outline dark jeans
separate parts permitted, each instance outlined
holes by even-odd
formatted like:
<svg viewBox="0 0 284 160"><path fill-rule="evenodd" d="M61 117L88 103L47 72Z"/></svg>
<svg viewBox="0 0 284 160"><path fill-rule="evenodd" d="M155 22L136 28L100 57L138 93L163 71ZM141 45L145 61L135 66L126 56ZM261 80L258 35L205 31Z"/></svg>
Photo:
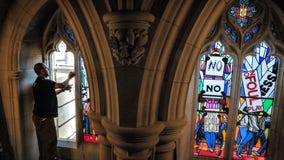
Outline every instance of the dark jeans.
<svg viewBox="0 0 284 160"><path fill-rule="evenodd" d="M57 143L57 138L55 126L53 118L45 119L43 119L37 116L38 115L33 115L32 119L35 127L36 128L36 132L38 143L39 151L40 157L39 155L39 160L52 160L56 157Z"/></svg>

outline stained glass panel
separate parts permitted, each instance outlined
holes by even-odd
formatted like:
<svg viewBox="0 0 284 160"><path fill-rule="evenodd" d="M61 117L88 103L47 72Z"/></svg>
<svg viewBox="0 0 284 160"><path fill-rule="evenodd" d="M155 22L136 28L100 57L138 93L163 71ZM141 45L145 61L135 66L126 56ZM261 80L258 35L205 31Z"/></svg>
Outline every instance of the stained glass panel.
<svg viewBox="0 0 284 160"><path fill-rule="evenodd" d="M233 61L232 57L228 55L225 55L225 46L220 42L218 41L212 45L210 52L202 56L200 60L199 88L198 103L197 108L194 151L194 155L203 156L224 158L224 147L226 136L227 123L229 107L229 100L231 84L232 65Z"/></svg>
<svg viewBox="0 0 284 160"><path fill-rule="evenodd" d="M237 24L241 26L241 27L245 27L248 24L249 20L249 19L247 18L252 17L256 14L256 7L254 6L250 6L250 1L248 0L239 0L239 6L237 7L232 7L231 10L231 16L238 18L237 19Z"/></svg>
<svg viewBox="0 0 284 160"><path fill-rule="evenodd" d="M238 110L238 115L236 133L235 138L234 159L244 159L248 158L265 159L267 147L269 130L274 99L277 74L278 66L279 61L277 57L270 56L271 52L270 47L264 42L257 44L255 51L255 55L246 57L243 62L242 69L242 82L241 86Z"/></svg>
<svg viewBox="0 0 284 160"><path fill-rule="evenodd" d="M237 42L238 38L238 36L235 30L234 30L226 24L225 25L225 33L230 37L232 41Z"/></svg>

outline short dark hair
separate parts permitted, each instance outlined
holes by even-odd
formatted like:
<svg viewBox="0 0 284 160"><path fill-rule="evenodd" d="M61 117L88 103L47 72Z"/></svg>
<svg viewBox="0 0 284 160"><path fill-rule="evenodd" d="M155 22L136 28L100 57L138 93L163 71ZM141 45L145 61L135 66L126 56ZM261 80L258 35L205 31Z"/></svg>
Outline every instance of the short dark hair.
<svg viewBox="0 0 284 160"><path fill-rule="evenodd" d="M41 70L44 69L44 64L40 62L41 63L36 63L34 66L34 70L37 75L39 75Z"/></svg>

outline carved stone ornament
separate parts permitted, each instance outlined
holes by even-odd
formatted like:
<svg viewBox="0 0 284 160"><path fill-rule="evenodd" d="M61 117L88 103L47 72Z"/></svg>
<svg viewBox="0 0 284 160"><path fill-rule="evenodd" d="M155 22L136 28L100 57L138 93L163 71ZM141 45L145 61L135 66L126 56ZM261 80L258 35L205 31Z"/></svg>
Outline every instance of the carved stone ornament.
<svg viewBox="0 0 284 160"><path fill-rule="evenodd" d="M119 13L112 12L104 15L103 19L107 26L109 30L109 43L112 55L117 62L122 65L133 65L138 64L145 53L145 46L148 41L148 29L150 26L150 22L153 22L155 18L152 14L148 13L140 12L128 12L123 14Z"/></svg>

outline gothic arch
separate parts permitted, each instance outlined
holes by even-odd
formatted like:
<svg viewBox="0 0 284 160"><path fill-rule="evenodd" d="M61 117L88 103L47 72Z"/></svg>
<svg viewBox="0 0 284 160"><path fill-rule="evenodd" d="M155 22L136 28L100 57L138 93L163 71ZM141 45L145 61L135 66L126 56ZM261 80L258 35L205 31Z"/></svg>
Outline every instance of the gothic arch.
<svg viewBox="0 0 284 160"><path fill-rule="evenodd" d="M10 135L10 140L14 150L15 158L20 160L23 155L23 147L17 144L22 144L22 138L21 134L15 134L21 132L21 127L22 123L20 117L20 113L19 94L17 88L19 88L18 83L19 79L21 76L21 72L19 69L19 58L21 47L21 43L26 30L31 20L36 13L39 9L46 1L44 0L34 0L30 1L22 1L18 3L14 3L7 16L7 20L3 28L1 43L1 51L2 57L0 61L1 75L1 93L6 93L2 95L4 109L7 121L8 131Z"/></svg>
<svg viewBox="0 0 284 160"><path fill-rule="evenodd" d="M6 52L2 52L1 64L0 64L2 79L1 77L2 84L9 84L7 85L1 85L1 93L6 93L2 97L5 114L7 119L12 119L7 122L11 144L14 146L15 158L18 159L24 155L22 145L20 145L22 140L21 134L15 134L21 132L20 112L19 95L18 90L14 90L19 87L18 81L21 76L21 72L19 69L19 56L20 54L22 41L28 27L33 18L39 10L48 1L42 0L36 0L32 1L28 0L14 3L7 17L8 21L4 25L4 27L1 42L1 50ZM75 35L78 40L83 56L86 59L85 64L88 76L88 80L90 83L90 96L95 95L92 97L105 97L108 100L102 99L104 105L100 104L100 99L93 100L97 117L108 115L113 121L118 122L118 115L112 114L113 113L118 113L117 98L116 91L111 89L116 89L116 86L113 69L112 60L108 53L109 53L108 48L103 46L107 46L106 40L101 24L97 22L99 18L98 14L95 22L89 20L92 19L88 13L85 13L87 17L90 29L89 28L90 33L86 33L83 25L77 26L82 23L78 20L78 16L82 16L75 13L71 4L67 2L67 4L61 4L65 2L58 1L60 7L68 16L67 16ZM89 1L79 1L83 11L89 10L89 6L93 2ZM100 73L104 76L99 76L108 78L103 78L105 82L98 78L96 74L99 63L103 69ZM98 48L96 53L100 53L98 57L92 57L98 54L93 54L94 46L97 46ZM101 44L89 44L93 41L89 39L94 37L94 41ZM100 86L105 86L106 90L98 87L99 84L104 84ZM93 28L92 22L97 26ZM98 37L103 38L104 41L98 39ZM99 95L108 92L103 96ZM100 106L108 106L105 108ZM101 134L103 132L100 127Z"/></svg>
<svg viewBox="0 0 284 160"><path fill-rule="evenodd" d="M53 14L51 19L50 19L44 32L43 35L42 43L42 47L44 59L49 59L45 56L54 51L55 51L57 43L62 40L66 43L67 47L67 51L70 51L76 53L79 51L79 48L76 40L68 23L66 19L62 13L58 8L54 14ZM67 32L68 29L68 34Z"/></svg>
<svg viewBox="0 0 284 160"><path fill-rule="evenodd" d="M178 3L175 1L170 1L167 5L165 10L169 12L164 12L158 25L156 29L156 33L154 35L146 62L145 67L146 69L143 76L139 100L138 109L137 126L153 124L156 122L158 118L159 102L161 99L161 87L162 89L167 64L169 60L170 54L174 46L174 42L176 39L183 23L186 15L193 2L189 1L178 1ZM162 98L167 98L166 96Z"/></svg>

